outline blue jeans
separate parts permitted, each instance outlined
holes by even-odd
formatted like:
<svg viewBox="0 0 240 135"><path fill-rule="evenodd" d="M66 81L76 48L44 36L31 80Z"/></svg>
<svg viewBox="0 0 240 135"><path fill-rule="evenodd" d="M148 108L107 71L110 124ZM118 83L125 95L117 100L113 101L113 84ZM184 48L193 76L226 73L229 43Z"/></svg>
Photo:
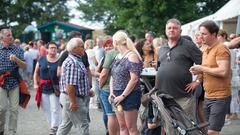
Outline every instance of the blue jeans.
<svg viewBox="0 0 240 135"><path fill-rule="evenodd" d="M103 106L104 106L103 103L103 101L100 95L101 95L102 91L103 90L99 90L99 102L102 108L103 112L103 118L105 129L108 130L107 124L108 122L108 118L105 110Z"/></svg>
<svg viewBox="0 0 240 135"><path fill-rule="evenodd" d="M106 91L102 90L101 90L100 94L100 98L101 98L103 104L103 108L107 116L108 114L108 116L111 115L115 115L115 113L112 109L112 107L108 100L109 95L110 93Z"/></svg>

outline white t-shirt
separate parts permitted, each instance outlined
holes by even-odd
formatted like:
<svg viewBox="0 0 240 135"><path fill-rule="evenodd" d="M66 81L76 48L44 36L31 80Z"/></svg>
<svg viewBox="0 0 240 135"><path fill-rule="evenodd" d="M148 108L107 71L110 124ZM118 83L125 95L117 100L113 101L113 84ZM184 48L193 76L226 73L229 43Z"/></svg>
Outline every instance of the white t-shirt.
<svg viewBox="0 0 240 135"><path fill-rule="evenodd" d="M27 67L25 71L29 73L32 73L33 71L33 60L38 58L38 50L34 49L29 49L29 51L25 51L24 54L24 58L27 65Z"/></svg>
<svg viewBox="0 0 240 135"><path fill-rule="evenodd" d="M93 61L93 57L95 57L95 53L93 49L87 49L86 51L88 58L89 66L90 70L94 70L96 67L96 66Z"/></svg>

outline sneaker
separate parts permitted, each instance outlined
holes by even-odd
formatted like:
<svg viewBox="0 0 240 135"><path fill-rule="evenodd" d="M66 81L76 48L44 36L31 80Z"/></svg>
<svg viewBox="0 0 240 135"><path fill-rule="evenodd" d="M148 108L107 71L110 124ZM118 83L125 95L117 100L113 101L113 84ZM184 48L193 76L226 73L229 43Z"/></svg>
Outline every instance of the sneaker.
<svg viewBox="0 0 240 135"><path fill-rule="evenodd" d="M229 119L225 119L225 121L224 125L226 126L231 124L231 120Z"/></svg>
<svg viewBox="0 0 240 135"><path fill-rule="evenodd" d="M50 129L49 135L56 135L57 131L58 128L56 127L54 127Z"/></svg>
<svg viewBox="0 0 240 135"><path fill-rule="evenodd" d="M236 114L232 114L229 118L232 120L237 120L238 119L238 115Z"/></svg>

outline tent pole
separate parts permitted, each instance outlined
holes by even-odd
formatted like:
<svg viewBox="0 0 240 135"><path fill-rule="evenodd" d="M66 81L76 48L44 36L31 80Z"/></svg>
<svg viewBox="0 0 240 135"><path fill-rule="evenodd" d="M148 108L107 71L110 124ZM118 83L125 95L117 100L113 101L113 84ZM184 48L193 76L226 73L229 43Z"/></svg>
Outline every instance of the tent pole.
<svg viewBox="0 0 240 135"><path fill-rule="evenodd" d="M236 33L237 35L240 34L240 15L238 15L237 19L238 17L237 22Z"/></svg>

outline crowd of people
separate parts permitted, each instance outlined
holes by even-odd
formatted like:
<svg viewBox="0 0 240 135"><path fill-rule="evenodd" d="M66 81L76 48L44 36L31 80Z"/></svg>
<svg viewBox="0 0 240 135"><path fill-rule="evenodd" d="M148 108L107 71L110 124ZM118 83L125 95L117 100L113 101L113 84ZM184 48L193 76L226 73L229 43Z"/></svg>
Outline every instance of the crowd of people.
<svg viewBox="0 0 240 135"><path fill-rule="evenodd" d="M206 21L201 24L193 40L187 36L181 36L181 24L179 20L175 19L169 19L166 24L165 31L165 36L158 36L152 31L146 33L144 38L135 40L126 31L120 30L115 33L111 36L98 36L95 40L90 38L83 40L80 32L76 31L71 32L66 43L61 45L55 42L50 42L46 44L41 40L35 41L31 41L27 44L21 43L19 39L13 40L11 29L2 29L0 33L0 105L0 135L15 135L17 130L18 109L19 99L19 80L13 72L20 73L26 82L29 88L36 90L36 94L35 98L37 107L42 110L50 126L49 131L49 135L64 135L68 134L73 126L77 127L80 135L89 135L89 125L90 121L89 108L99 108L103 110L102 122L106 130L106 134L113 135L158 135L162 134L173 135L172 125L165 123L164 129L153 132L144 126L140 132L137 125L139 110L143 93L140 80L142 72L144 68L152 68L157 70L156 76L151 80L151 84L161 93L169 94L180 105L190 118L198 123L208 122L209 126L200 130L209 135L219 135L220 132L224 125L230 124L232 119L237 119L240 107L240 80L239 75L240 53L239 49L240 43L240 37L234 34L228 35L224 30L220 30L214 21ZM8 129L4 129L5 123L5 115L7 110L9 110L9 118ZM141 119L143 126L146 119L145 114ZM12 74L6 75L7 70Z"/></svg>

